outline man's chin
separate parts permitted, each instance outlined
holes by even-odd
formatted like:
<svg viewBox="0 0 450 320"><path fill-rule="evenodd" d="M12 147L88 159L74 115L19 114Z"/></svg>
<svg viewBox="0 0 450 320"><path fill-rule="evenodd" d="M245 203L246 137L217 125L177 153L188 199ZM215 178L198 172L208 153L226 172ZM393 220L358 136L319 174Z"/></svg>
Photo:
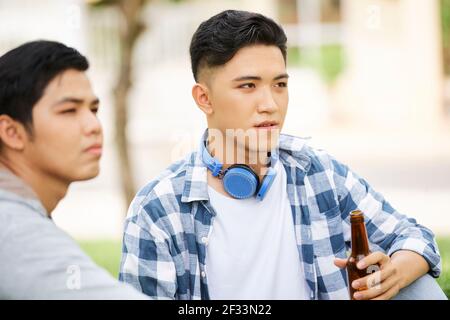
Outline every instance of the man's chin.
<svg viewBox="0 0 450 320"><path fill-rule="evenodd" d="M253 153L267 153L272 151L278 147L278 140L274 141L267 141L267 143L266 144L262 144L258 146L248 146L247 150L248 150Z"/></svg>
<svg viewBox="0 0 450 320"><path fill-rule="evenodd" d="M77 181L84 181L89 180L95 178L99 175L100 171L99 165L95 167L90 168L87 170L85 170L74 177L74 182Z"/></svg>

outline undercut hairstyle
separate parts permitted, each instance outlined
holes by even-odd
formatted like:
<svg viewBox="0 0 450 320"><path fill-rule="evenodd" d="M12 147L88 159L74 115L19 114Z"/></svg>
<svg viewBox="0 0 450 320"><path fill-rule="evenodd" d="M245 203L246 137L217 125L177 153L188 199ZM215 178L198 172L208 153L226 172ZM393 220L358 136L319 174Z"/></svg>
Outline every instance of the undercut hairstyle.
<svg viewBox="0 0 450 320"><path fill-rule="evenodd" d="M260 14L245 11L231 10L226 10L202 22L194 34L191 41L190 48L191 65L194 78L198 83L198 75L203 68L210 68L224 65L231 60L238 50L248 46L260 44L277 46L280 49L286 64L287 47L286 46L287 38L281 26L271 19Z"/></svg>
<svg viewBox="0 0 450 320"><path fill-rule="evenodd" d="M46 87L56 76L69 69L74 69L80 71L86 71L89 67L88 60L75 49L58 42L41 40L26 43L16 48L11 50L0 57L0 115L6 114L15 120L23 124L29 133L32 133L32 108L42 97Z"/></svg>

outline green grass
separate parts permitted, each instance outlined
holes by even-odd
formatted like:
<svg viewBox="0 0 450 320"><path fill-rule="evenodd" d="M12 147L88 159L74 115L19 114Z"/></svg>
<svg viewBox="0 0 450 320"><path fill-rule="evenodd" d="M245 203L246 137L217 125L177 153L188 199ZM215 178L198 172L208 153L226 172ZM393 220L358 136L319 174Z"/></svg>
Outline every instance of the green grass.
<svg viewBox="0 0 450 320"><path fill-rule="evenodd" d="M443 271L441 275L437 280L439 284L449 298L450 298L450 238L438 238L438 244L442 259L442 265Z"/></svg>
<svg viewBox="0 0 450 320"><path fill-rule="evenodd" d="M121 254L121 241L115 240L98 240L94 241L80 241L79 243L83 250L100 266L106 269L112 276L116 278L118 277ZM442 258L442 262L443 272L437 281L448 297L450 298L450 238L438 238L438 243Z"/></svg>
<svg viewBox="0 0 450 320"><path fill-rule="evenodd" d="M118 278L120 264L121 254L121 241L117 240L108 240L83 241L78 242L83 250L93 259L95 263L107 270L114 278Z"/></svg>

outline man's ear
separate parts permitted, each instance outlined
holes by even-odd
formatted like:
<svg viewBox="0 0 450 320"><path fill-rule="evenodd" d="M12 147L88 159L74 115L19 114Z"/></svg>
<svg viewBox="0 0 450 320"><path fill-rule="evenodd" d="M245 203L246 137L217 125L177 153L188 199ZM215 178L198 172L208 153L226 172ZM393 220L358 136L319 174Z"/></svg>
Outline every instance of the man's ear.
<svg viewBox="0 0 450 320"><path fill-rule="evenodd" d="M4 115L0 115L0 139L3 145L10 148L19 151L24 149L25 143L28 138L28 136L24 125L8 116L3 114Z"/></svg>
<svg viewBox="0 0 450 320"><path fill-rule="evenodd" d="M207 86L203 84L199 83L197 83L193 86L192 91L192 95L196 103L201 110L207 115L211 115L213 112L213 110L210 98L210 92Z"/></svg>

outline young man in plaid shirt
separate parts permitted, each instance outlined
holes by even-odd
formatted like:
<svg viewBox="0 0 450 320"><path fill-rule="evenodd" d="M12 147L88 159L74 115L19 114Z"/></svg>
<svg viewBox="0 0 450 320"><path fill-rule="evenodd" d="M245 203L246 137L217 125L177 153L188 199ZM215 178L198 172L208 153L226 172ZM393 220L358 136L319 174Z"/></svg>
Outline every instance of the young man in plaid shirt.
<svg viewBox="0 0 450 320"><path fill-rule="evenodd" d="M437 245L432 232L396 210L363 179L325 152L308 146L303 139L279 133L283 126L288 104L288 76L286 72L286 36L281 27L269 18L250 12L228 10L214 16L201 24L193 36L190 48L192 68L196 82L192 90L193 98L207 118L208 128L201 139L198 151L175 163L139 191L130 207L125 227L120 278L155 299L349 299L348 284L359 288L369 284L369 289L357 292L356 299L446 299L433 277L439 277L441 263ZM380 270L351 284L346 283L345 260L350 243L349 212L358 208L365 213L367 230L372 253L362 261L367 265L380 264Z"/></svg>

